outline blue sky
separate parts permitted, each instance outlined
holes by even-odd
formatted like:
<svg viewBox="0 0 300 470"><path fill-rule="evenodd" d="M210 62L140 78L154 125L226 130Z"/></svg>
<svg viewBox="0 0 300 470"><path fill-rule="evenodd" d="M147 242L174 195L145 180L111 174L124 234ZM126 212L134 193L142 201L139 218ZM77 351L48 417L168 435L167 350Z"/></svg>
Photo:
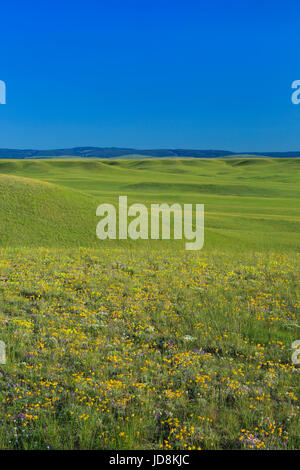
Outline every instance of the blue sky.
<svg viewBox="0 0 300 470"><path fill-rule="evenodd" d="M145 148L176 148L227 149L235 151L275 151L300 150L300 107L291 103L291 83L300 78L300 63L299 59L300 31L299 24L300 4L296 1L284 1L158 0L144 1L90 0L12 1L1 4L1 46L0 79L7 83L7 105L0 105L0 148L55 148L79 146L115 146Z"/></svg>

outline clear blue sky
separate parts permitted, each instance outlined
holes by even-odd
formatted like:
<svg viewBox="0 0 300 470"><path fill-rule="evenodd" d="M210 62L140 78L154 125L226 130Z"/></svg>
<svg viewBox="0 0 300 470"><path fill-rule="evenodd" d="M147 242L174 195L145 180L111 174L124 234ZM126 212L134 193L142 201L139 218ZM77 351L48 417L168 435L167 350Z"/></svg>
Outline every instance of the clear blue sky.
<svg viewBox="0 0 300 470"><path fill-rule="evenodd" d="M7 83L7 105L0 105L0 148L56 148L78 146L116 146L146 148L168 148L227 149L235 151L271 151L300 150L300 107L291 103L291 83L300 78L300 5L298 1L282 0L223 1L219 0L150 0L50 0L11 1L1 3L1 44L0 79Z"/></svg>

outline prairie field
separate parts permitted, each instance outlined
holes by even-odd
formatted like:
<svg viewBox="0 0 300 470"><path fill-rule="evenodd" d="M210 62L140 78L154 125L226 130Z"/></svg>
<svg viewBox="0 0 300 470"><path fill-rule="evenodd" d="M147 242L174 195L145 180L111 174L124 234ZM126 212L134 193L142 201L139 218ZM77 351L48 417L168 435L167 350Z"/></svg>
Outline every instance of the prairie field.
<svg viewBox="0 0 300 470"><path fill-rule="evenodd" d="M299 306L300 232L300 159L247 158L229 159L66 160L0 160L0 339L6 343L6 364L0 365L0 449L300 449L300 368L292 363L292 343L300 338ZM101 241L96 238L96 207L103 202L117 203L118 195L127 195L130 203L203 203L205 207L205 244L201 251L185 251L184 240L111 240Z"/></svg>

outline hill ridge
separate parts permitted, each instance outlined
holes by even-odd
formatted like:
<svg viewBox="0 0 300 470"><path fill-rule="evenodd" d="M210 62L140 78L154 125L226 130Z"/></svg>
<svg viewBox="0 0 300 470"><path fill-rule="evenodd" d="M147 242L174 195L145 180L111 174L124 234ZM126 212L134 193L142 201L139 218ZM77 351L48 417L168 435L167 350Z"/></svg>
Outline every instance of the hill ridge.
<svg viewBox="0 0 300 470"><path fill-rule="evenodd" d="M90 158L103 158L134 157L162 158L171 157L194 158L220 158L244 156L263 157L292 158L300 158L300 151L276 152L235 152L227 150L201 149L140 149L112 147L95 147L87 146L85 147L78 147L42 150L30 149L0 149L0 159L33 159L42 158L65 157Z"/></svg>

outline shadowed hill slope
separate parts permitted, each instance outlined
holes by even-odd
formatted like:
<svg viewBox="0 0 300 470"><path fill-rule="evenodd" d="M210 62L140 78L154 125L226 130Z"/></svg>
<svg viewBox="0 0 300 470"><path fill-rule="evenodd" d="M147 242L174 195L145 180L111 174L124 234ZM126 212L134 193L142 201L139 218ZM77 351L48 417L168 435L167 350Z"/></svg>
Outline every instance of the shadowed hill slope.
<svg viewBox="0 0 300 470"><path fill-rule="evenodd" d="M58 246L66 247L93 243L92 236L95 231L95 216L94 205L91 198L67 188L63 188L53 184L33 179L0 174L0 196L1 200L0 213L0 246Z"/></svg>

